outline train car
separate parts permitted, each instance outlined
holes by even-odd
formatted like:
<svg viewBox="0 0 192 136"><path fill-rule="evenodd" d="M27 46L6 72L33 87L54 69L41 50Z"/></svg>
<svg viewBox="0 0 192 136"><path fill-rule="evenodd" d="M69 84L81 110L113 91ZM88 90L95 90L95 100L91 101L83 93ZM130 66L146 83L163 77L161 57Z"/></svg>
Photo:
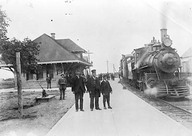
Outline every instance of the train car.
<svg viewBox="0 0 192 136"><path fill-rule="evenodd" d="M181 69L181 61L179 56L175 49L171 47L172 43L172 41L167 33L167 29L161 29L161 42L157 41L153 36L153 40L148 44L145 44L145 46L140 48L134 49L134 50L131 55L123 55L120 64L120 70L121 76L125 79L127 79L133 81L138 88L143 91L150 88L157 88L155 89L156 91L155 96L158 97L167 97L178 98L185 97L189 95L190 95L189 87L187 84L186 79L182 77L180 73Z"/></svg>

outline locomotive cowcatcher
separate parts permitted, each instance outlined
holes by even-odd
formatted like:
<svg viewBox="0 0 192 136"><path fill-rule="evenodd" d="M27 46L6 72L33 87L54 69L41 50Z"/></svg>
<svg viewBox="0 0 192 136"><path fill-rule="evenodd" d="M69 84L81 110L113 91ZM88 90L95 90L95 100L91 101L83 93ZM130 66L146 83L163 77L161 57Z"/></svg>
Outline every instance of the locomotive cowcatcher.
<svg viewBox="0 0 192 136"><path fill-rule="evenodd" d="M147 89L156 90L155 95L157 97L167 97L178 98L185 97L189 95L189 87L187 84L185 79L180 72L181 70L181 61L179 56L175 49L171 47L172 43L172 41L167 33L167 29L161 29L161 42L157 41L154 37L153 39L149 44L145 44L145 46L141 48L133 49L135 50L131 53L133 54L126 55L122 55L122 58L120 64L120 73L122 77L128 79L129 83L133 84L141 90L143 91ZM151 89L151 88L155 88L156 89Z"/></svg>

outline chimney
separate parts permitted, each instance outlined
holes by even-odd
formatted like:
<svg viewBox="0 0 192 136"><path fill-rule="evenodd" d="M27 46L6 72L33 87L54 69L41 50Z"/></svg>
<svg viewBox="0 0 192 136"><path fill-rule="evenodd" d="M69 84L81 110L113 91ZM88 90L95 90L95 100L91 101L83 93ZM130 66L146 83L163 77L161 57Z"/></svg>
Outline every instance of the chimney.
<svg viewBox="0 0 192 136"><path fill-rule="evenodd" d="M161 41L163 44L164 39L167 35L167 29L165 28L160 29L161 31Z"/></svg>
<svg viewBox="0 0 192 136"><path fill-rule="evenodd" d="M51 36L54 40L55 38L55 33L51 33Z"/></svg>

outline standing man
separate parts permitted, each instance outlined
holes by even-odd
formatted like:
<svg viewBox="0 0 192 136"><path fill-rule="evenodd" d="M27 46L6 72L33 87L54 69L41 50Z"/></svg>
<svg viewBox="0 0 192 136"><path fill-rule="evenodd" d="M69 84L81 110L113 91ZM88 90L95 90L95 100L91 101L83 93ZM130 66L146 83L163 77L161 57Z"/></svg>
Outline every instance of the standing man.
<svg viewBox="0 0 192 136"><path fill-rule="evenodd" d="M46 79L47 85L47 89L50 88L51 90L51 78L50 74L48 74Z"/></svg>
<svg viewBox="0 0 192 136"><path fill-rule="evenodd" d="M65 100L65 91L67 86L67 82L66 75L65 74L61 74L61 77L58 81L59 88L60 92L60 100Z"/></svg>
<svg viewBox="0 0 192 136"><path fill-rule="evenodd" d="M112 93L112 89L110 85L110 84L107 79L107 75L104 75L103 77L103 81L101 83L101 91L103 95L103 103L104 109L106 109L106 105L105 104L107 100L108 108L111 109L113 108L110 106L110 93Z"/></svg>
<svg viewBox="0 0 192 136"><path fill-rule="evenodd" d="M100 82L98 78L96 76L96 71L95 69L90 72L92 72L92 76L89 77L87 81L87 89L90 95L90 107L91 111L93 111L94 105L94 100L95 102L95 109L98 110L102 110L99 108L99 104L100 90Z"/></svg>
<svg viewBox="0 0 192 136"><path fill-rule="evenodd" d="M76 112L77 112L79 108L78 102L80 99L80 111L84 111L83 108L83 96L85 92L85 84L86 80L82 75L81 77L81 73L80 71L76 71L76 75L75 76L72 80L72 92L74 93L75 97L75 104Z"/></svg>

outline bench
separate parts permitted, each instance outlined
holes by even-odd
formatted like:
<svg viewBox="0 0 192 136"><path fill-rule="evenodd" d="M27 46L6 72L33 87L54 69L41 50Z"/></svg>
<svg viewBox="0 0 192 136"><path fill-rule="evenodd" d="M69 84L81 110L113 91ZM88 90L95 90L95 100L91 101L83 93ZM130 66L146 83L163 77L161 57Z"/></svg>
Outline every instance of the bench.
<svg viewBox="0 0 192 136"><path fill-rule="evenodd" d="M36 102L47 102L52 99L55 98L55 95L49 95L45 97L40 96L35 98Z"/></svg>

